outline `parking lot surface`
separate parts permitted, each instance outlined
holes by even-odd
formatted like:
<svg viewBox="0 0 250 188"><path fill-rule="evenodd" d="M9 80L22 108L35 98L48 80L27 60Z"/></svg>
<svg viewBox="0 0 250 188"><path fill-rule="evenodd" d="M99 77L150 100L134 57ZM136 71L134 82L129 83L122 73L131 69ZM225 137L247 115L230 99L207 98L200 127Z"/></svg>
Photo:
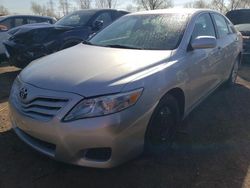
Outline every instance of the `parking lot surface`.
<svg viewBox="0 0 250 188"><path fill-rule="evenodd" d="M193 111L183 123L183 127L179 132L173 146L172 150L158 158L152 158L142 155L135 159L113 169L98 169L79 167L61 163L47 158L35 152L20 140L17 137L12 131L8 115L8 106L7 101L11 85L19 70L5 65L0 65L0 188L6 188L17 187L21 188L32 187L42 188L57 187L81 187L94 188L98 187L113 188L153 188L203 187L231 187L235 188L250 187L250 74L250 63L242 65L236 86L232 88L221 87L204 101L200 106Z"/></svg>

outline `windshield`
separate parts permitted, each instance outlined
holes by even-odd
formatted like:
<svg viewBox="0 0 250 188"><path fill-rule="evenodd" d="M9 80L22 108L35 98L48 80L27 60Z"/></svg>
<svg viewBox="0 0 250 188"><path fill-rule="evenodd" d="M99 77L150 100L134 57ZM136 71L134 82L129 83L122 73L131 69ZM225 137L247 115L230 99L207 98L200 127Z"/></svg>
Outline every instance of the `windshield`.
<svg viewBox="0 0 250 188"><path fill-rule="evenodd" d="M121 18L93 37L90 41L93 45L103 46L110 47L122 47L134 49L162 50L172 50L178 47L183 34L183 32L187 18L187 14L146 14L142 15L138 14L139 15L131 15L125 16Z"/></svg>
<svg viewBox="0 0 250 188"><path fill-rule="evenodd" d="M92 11L77 11L79 12L75 12L64 17L60 20L55 23L55 25L69 26L76 27L81 26L85 26L88 22L90 18L94 15L94 12Z"/></svg>

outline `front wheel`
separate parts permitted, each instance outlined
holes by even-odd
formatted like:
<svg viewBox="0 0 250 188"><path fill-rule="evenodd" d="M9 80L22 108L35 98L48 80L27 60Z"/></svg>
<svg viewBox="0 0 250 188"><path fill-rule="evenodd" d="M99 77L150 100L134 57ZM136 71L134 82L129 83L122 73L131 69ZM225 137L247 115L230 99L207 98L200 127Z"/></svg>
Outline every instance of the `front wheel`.
<svg viewBox="0 0 250 188"><path fill-rule="evenodd" d="M171 146L177 131L180 118L180 114L177 100L172 96L167 94L166 96L165 96L161 99L152 116L146 132L145 141L145 147L146 153L157 155L161 154L170 148L170 146Z"/></svg>

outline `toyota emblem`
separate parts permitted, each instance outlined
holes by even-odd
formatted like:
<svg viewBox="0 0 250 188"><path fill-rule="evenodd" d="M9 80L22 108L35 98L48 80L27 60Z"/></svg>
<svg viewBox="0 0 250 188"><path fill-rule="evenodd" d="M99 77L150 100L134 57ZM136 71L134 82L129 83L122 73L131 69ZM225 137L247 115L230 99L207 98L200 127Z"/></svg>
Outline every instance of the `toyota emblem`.
<svg viewBox="0 0 250 188"><path fill-rule="evenodd" d="M28 90L26 88L22 88L19 93L20 98L23 100L25 100L26 99L28 94Z"/></svg>

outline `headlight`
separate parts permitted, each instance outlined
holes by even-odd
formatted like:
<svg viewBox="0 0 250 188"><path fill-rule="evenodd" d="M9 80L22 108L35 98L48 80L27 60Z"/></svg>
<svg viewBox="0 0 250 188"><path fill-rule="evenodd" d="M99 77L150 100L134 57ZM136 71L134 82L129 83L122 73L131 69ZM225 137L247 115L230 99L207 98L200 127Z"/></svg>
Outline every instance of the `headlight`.
<svg viewBox="0 0 250 188"><path fill-rule="evenodd" d="M84 118L88 118L93 117L106 115L118 112L123 110L135 104L141 95L143 90L144 89L139 89L130 92L113 95L94 98L89 99L85 99L83 100L79 103L68 113L64 119L64 121L71 121Z"/></svg>

